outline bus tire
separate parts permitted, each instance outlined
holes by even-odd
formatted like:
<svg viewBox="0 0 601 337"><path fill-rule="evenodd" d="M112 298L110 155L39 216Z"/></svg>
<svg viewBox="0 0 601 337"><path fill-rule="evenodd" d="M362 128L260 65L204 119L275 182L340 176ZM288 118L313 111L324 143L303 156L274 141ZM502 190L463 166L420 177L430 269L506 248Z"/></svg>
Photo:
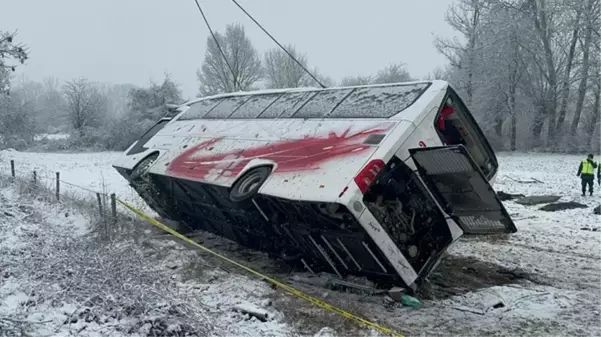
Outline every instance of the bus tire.
<svg viewBox="0 0 601 337"><path fill-rule="evenodd" d="M250 201L256 194L259 189L268 178L272 170L270 166L262 166L260 167L252 168L241 176L232 186L229 193L229 197L230 201L236 204L243 204Z"/></svg>
<svg viewBox="0 0 601 337"><path fill-rule="evenodd" d="M144 178L143 177L147 172L151 165L155 162L158 157L158 153L153 153L145 158L137 164L136 165L133 169L130 175L131 182L140 180Z"/></svg>

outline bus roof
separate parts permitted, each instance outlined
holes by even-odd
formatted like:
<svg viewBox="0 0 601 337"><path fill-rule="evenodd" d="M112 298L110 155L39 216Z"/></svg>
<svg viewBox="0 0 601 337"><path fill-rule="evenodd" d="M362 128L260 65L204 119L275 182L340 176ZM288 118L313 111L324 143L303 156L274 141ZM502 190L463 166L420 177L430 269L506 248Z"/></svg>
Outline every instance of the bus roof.
<svg viewBox="0 0 601 337"><path fill-rule="evenodd" d="M223 98L235 96L243 96L252 95L269 94L293 92L323 91L334 90L364 88L372 88L419 84L428 84L438 82L447 82L440 80L435 80L431 81L420 81L400 82L380 84L359 85L353 86L344 86L323 88L315 87L299 87L293 88L271 89L265 89L249 91L241 91L228 93L224 93L201 97L192 99L181 104L180 106L188 106L200 101L205 100L219 98Z"/></svg>
<svg viewBox="0 0 601 337"><path fill-rule="evenodd" d="M432 85L439 87L447 85L447 81L420 81L325 88L313 88L307 87L264 90L219 94L191 100L179 106L183 112L176 118L180 120L203 119L238 119L271 118L389 118L399 113L410 106Z"/></svg>

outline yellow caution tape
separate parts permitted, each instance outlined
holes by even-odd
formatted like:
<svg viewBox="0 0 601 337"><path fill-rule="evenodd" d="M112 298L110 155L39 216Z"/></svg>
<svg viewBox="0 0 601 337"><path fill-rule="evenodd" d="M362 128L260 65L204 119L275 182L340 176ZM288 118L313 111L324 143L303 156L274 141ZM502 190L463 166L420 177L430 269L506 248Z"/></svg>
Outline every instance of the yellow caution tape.
<svg viewBox="0 0 601 337"><path fill-rule="evenodd" d="M272 278L243 265L220 254L200 244L181 234L151 217L127 203L119 199L116 200L131 211L148 222L182 240L196 247L217 257L241 268L287 291L292 294L309 302L331 312L338 314L343 317L361 324L378 330L394 337L403 337L405 336L393 330L379 325L343 310L312 296L306 294Z"/></svg>

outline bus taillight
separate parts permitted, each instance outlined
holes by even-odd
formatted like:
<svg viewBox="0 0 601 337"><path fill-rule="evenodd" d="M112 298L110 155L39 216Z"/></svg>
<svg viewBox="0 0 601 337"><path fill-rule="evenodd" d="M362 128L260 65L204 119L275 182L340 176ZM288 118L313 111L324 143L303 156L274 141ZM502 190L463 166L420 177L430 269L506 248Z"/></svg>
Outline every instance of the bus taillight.
<svg viewBox="0 0 601 337"><path fill-rule="evenodd" d="M376 159L369 162L360 172L354 179L355 182L361 191L363 193L367 193L366 192L369 187L374 181L379 172L383 169L385 165L383 160L379 159Z"/></svg>

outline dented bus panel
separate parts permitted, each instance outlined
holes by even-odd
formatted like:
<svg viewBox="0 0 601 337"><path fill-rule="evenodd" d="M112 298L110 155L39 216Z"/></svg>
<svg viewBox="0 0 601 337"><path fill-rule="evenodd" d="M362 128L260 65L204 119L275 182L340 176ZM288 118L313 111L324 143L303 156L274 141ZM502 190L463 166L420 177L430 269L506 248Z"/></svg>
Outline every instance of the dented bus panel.
<svg viewBox="0 0 601 337"><path fill-rule="evenodd" d="M162 216L182 223L191 228L209 231L313 271L327 271L342 277L349 274L366 276L384 285L399 285L415 290L438 263L449 245L465 234L514 233L517 229L490 184L499 169L496 157L478 125L454 90L443 80L323 89L289 89L218 95L192 101L175 108L126 150L114 165L146 202Z"/></svg>

